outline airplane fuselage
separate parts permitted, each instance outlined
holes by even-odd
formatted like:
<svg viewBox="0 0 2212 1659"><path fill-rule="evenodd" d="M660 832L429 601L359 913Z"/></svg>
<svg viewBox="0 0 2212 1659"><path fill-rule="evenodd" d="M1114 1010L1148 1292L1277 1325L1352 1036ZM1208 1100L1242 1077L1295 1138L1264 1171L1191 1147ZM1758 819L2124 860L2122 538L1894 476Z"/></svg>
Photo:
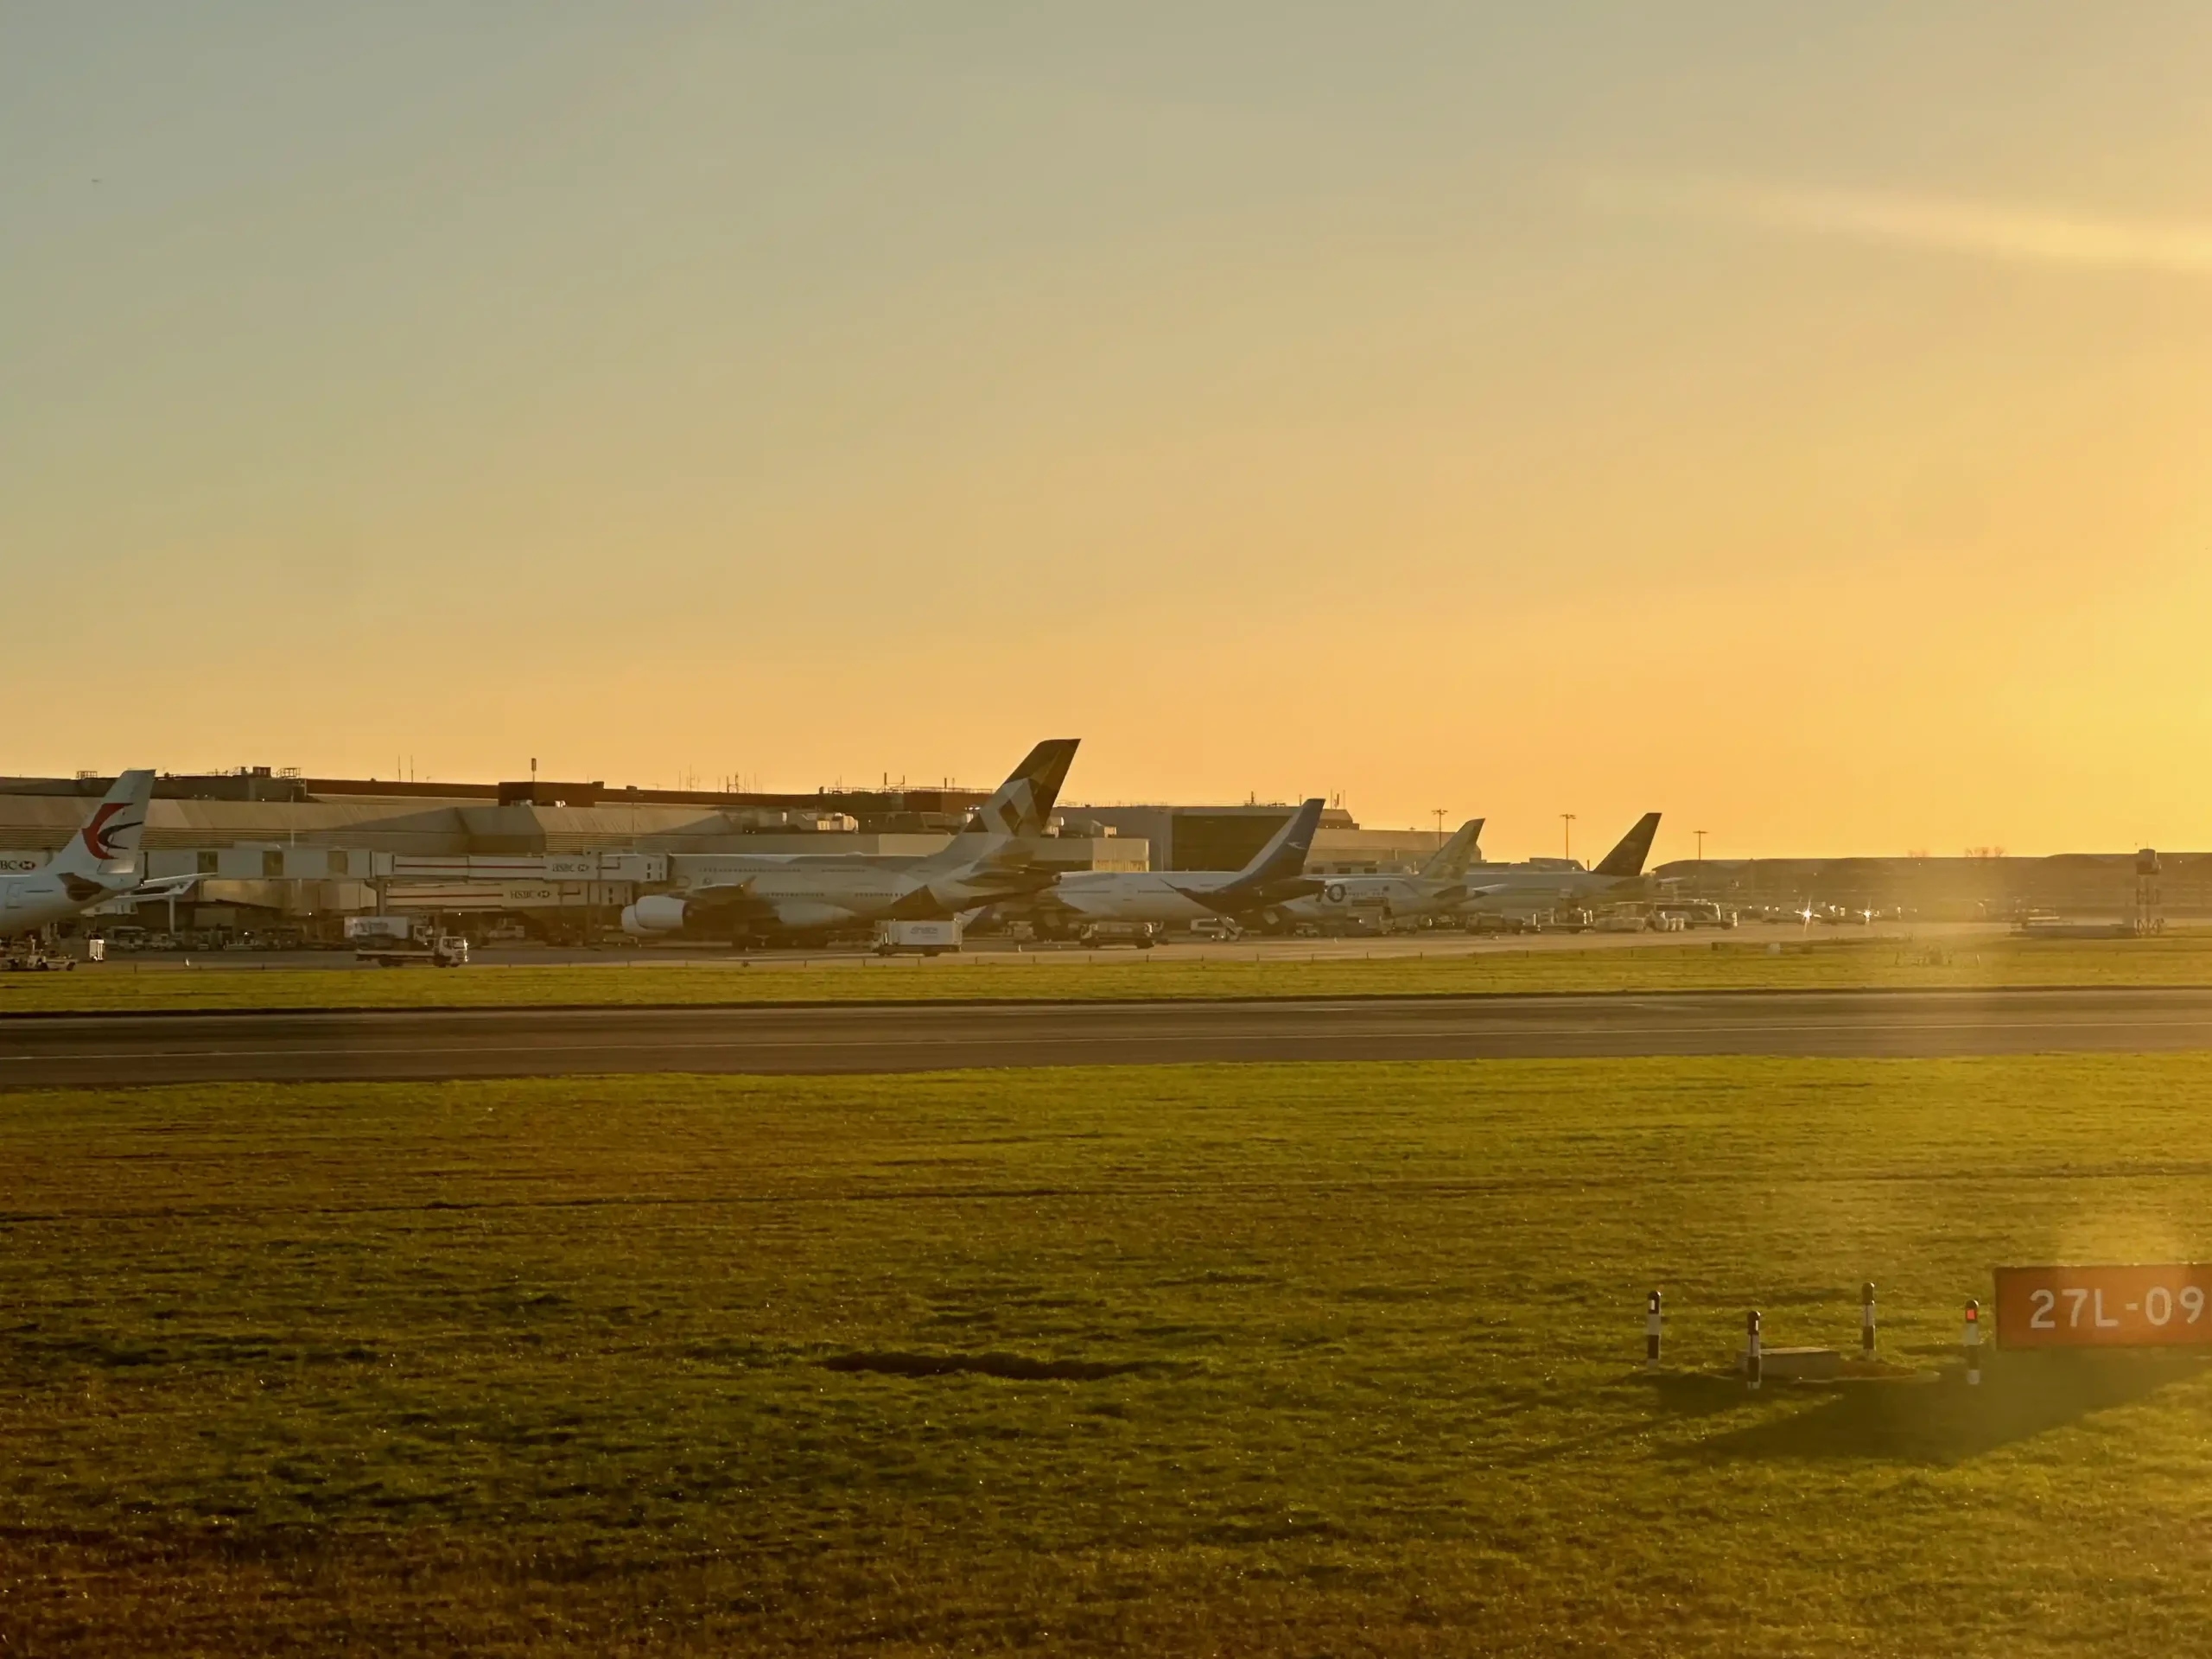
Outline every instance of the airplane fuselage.
<svg viewBox="0 0 2212 1659"><path fill-rule="evenodd" d="M1218 902L1209 902L1205 895L1219 894L1236 879L1232 872L1132 872L1092 871L1064 874L1046 898L1045 906L1086 921L1115 921L1171 925L1237 912L1234 899L1224 894Z"/></svg>
<svg viewBox="0 0 2212 1659"><path fill-rule="evenodd" d="M835 929L884 918L904 907L940 908L928 899L928 884L883 869L782 869L758 870L738 880L694 887L683 898L693 913L726 916L733 931L803 932Z"/></svg>
<svg viewBox="0 0 2212 1659"><path fill-rule="evenodd" d="M988 905L1051 879L1021 870L889 868L861 863L847 866L775 866L749 869L718 869L683 893L649 896L632 906L630 918L639 931L671 931L687 927L739 937L819 934L887 919L941 919Z"/></svg>
<svg viewBox="0 0 2212 1659"><path fill-rule="evenodd" d="M1508 867L1493 868L1470 868L1464 879L1465 896L1455 908L1461 913L1539 910L1562 906L1577 906L1643 889L1643 877L1611 875L1591 870L1550 868Z"/></svg>
<svg viewBox="0 0 2212 1659"><path fill-rule="evenodd" d="M1325 877L1320 891L1281 906L1281 913L1291 921L1326 924L1357 918L1390 919L1415 917L1451 910L1466 888L1465 881L1415 876L1376 874Z"/></svg>
<svg viewBox="0 0 2212 1659"><path fill-rule="evenodd" d="M32 932L83 911L130 889L130 880L111 886L47 870L0 878L0 938L11 938Z"/></svg>

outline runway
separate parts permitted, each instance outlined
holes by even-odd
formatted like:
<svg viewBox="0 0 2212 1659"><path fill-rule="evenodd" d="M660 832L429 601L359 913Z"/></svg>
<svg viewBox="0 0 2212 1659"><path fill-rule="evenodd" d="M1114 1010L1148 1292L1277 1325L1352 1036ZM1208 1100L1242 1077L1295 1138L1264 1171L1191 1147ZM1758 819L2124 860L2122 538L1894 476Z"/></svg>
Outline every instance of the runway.
<svg viewBox="0 0 2212 1659"><path fill-rule="evenodd" d="M2212 988L1951 992L1758 993L1138 1003L922 1004L32 1017L0 1020L0 1089L225 1081L397 1080L613 1073L855 1073L980 1067L1309 1060L1391 1060L1682 1055L1923 1056L2212 1049Z"/></svg>

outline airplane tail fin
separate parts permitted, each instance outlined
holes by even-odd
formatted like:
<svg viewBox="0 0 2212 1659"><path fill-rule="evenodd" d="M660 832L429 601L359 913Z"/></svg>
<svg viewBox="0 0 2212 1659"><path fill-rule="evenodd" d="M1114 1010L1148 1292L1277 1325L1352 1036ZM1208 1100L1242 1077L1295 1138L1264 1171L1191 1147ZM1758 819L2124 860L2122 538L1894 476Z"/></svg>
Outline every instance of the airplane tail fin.
<svg viewBox="0 0 2212 1659"><path fill-rule="evenodd" d="M1232 886L1242 889L1298 877L1303 870L1325 804L1322 798L1307 798L1245 868L1240 872Z"/></svg>
<svg viewBox="0 0 2212 1659"><path fill-rule="evenodd" d="M1461 876L1471 861L1479 856L1478 840L1486 819L1477 817L1465 821L1450 839L1423 864L1418 874L1424 878L1446 880Z"/></svg>
<svg viewBox="0 0 2212 1659"><path fill-rule="evenodd" d="M48 867L57 874L97 877L114 863L135 858L139 848L148 814L154 780L152 770L128 770L119 775L90 817Z"/></svg>
<svg viewBox="0 0 2212 1659"><path fill-rule="evenodd" d="M1596 868L1594 874L1618 879L1632 878L1642 874L1662 815L1657 812L1645 813Z"/></svg>
<svg viewBox="0 0 2212 1659"><path fill-rule="evenodd" d="M1055 739L1039 742L988 801L979 810L969 830L1016 836L1043 834L1081 740Z"/></svg>
<svg viewBox="0 0 2212 1659"><path fill-rule="evenodd" d="M932 871L957 868L979 856L976 841L969 838L979 832L995 840L1043 834L1081 740L1055 739L1039 742L996 791L979 808L969 831L955 838L946 848L919 862L916 868Z"/></svg>

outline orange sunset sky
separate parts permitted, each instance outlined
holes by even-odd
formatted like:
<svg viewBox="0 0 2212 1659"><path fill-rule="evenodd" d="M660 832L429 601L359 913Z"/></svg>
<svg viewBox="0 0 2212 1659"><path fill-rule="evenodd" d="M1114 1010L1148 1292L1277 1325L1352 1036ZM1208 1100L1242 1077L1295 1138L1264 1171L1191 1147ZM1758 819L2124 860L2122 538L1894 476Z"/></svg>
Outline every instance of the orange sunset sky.
<svg viewBox="0 0 2212 1659"><path fill-rule="evenodd" d="M2192 3L1179 5L162 4L0 7L0 537L10 629L3 772L296 764L313 772L571 777L794 788L880 778L992 783L1038 735L1084 736L1071 798L1202 800L1338 791L1371 824L1486 813L1494 855L1556 851L1562 810L1586 852L1648 806L1668 812L1657 856L1758 855L2212 845L2212 9Z"/></svg>

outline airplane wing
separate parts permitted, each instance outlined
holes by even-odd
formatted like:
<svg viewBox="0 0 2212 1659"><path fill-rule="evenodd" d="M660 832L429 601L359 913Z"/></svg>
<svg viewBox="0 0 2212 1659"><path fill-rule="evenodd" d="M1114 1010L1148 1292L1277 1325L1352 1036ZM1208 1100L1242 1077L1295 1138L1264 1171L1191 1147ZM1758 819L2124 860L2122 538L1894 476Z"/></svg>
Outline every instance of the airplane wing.
<svg viewBox="0 0 2212 1659"><path fill-rule="evenodd" d="M1233 917L1250 914L1321 892L1327 884L1319 878L1296 876L1267 881L1229 886L1215 888L1169 885L1177 893L1221 915Z"/></svg>
<svg viewBox="0 0 2212 1659"><path fill-rule="evenodd" d="M210 879L201 872L185 874L147 879L129 888L119 890L117 897L157 898L182 895L203 880Z"/></svg>
<svg viewBox="0 0 2212 1659"><path fill-rule="evenodd" d="M754 878L749 877L740 882L711 884L690 890L683 895L687 912L694 910L712 914L765 916L773 913L774 906L754 893Z"/></svg>
<svg viewBox="0 0 2212 1659"><path fill-rule="evenodd" d="M1250 914L1322 891L1325 881L1302 874L1325 804L1321 797L1306 799L1253 859L1230 880L1217 887L1173 887L1183 896L1220 914L1231 917Z"/></svg>
<svg viewBox="0 0 2212 1659"><path fill-rule="evenodd" d="M980 870L969 876L962 884L964 887L1001 896L1015 896L1042 892L1056 885L1058 874L1047 868L1032 867Z"/></svg>
<svg viewBox="0 0 2212 1659"><path fill-rule="evenodd" d="M1016 842L1004 842L948 876L925 881L901 897L887 913L898 918L929 918L945 913L947 906L957 909L1032 896L1047 891L1058 882L1058 872L1036 862L1030 850Z"/></svg>

